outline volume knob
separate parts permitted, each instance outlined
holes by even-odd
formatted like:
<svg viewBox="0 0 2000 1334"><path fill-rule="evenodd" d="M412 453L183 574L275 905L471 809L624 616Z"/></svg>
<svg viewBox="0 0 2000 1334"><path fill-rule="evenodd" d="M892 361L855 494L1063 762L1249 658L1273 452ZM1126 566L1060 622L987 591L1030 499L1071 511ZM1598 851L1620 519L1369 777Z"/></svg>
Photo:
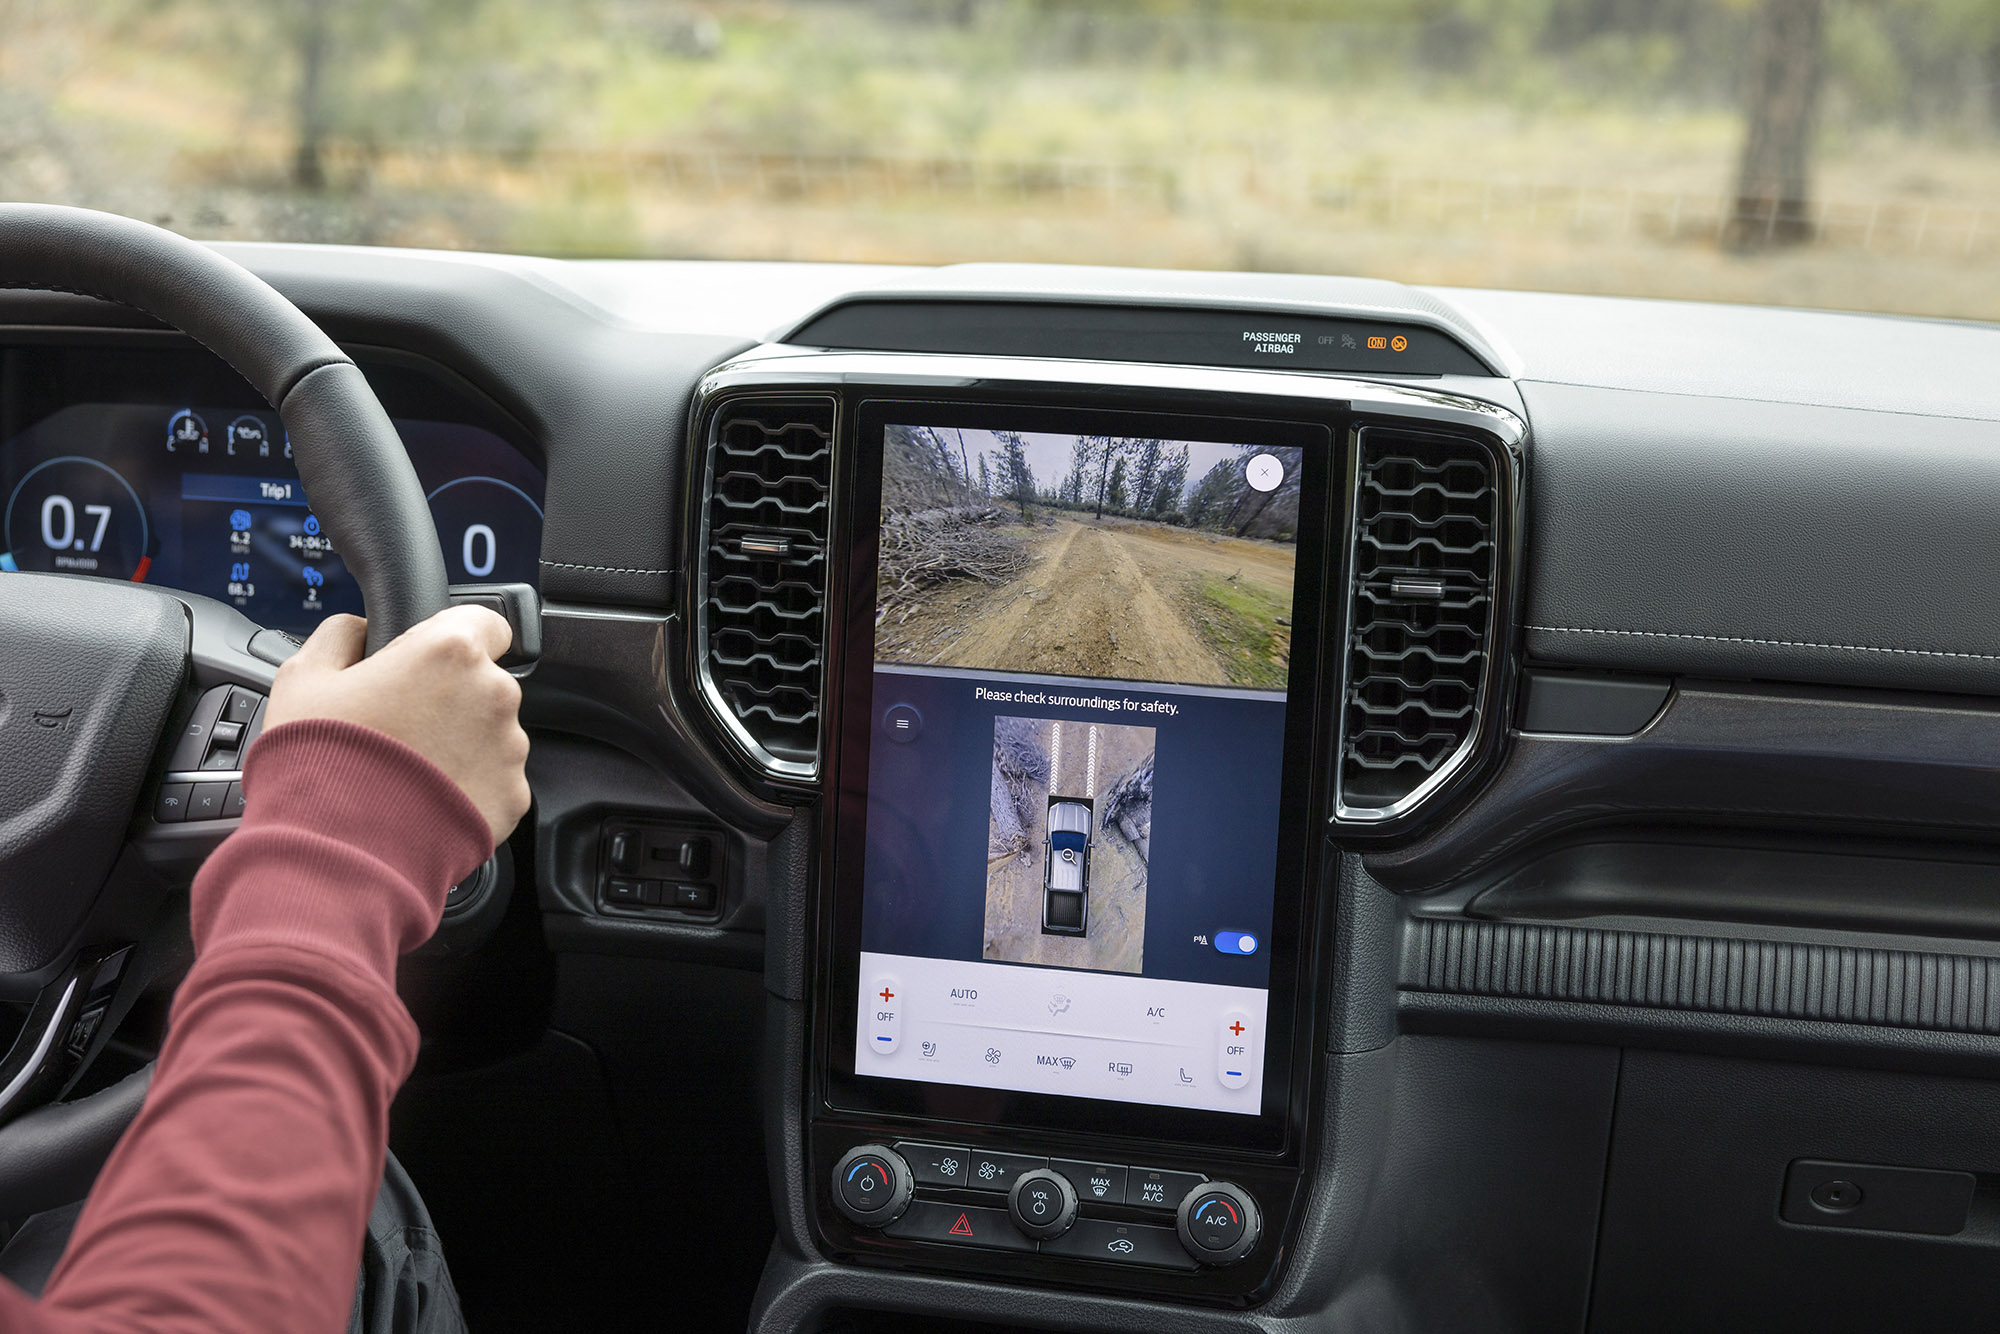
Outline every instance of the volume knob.
<svg viewBox="0 0 2000 1334"><path fill-rule="evenodd" d="M1036 1169L1019 1174L1009 1193L1009 1212L1017 1228L1029 1237L1046 1240L1059 1236L1071 1227L1077 1216L1077 1198L1073 1187L1066 1177L1046 1169Z"/></svg>

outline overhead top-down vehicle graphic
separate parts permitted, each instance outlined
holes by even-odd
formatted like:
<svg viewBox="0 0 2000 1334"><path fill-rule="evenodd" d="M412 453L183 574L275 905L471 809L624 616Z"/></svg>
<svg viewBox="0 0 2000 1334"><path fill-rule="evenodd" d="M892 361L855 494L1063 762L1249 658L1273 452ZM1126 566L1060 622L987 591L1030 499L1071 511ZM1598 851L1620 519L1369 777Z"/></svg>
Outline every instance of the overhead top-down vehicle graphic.
<svg viewBox="0 0 2000 1334"><path fill-rule="evenodd" d="M1066 798L1051 798L1048 810L1044 852L1045 877L1042 929L1046 934L1080 936L1087 935L1089 921L1088 900L1092 815L1090 803Z"/></svg>
<svg viewBox="0 0 2000 1334"><path fill-rule="evenodd" d="M0 1331L111 1328L409 1331L726 1330L757 1334L1849 1332L1990 1328L2000 1270L2000 14L1996 0L195 0L0 0Z"/></svg>

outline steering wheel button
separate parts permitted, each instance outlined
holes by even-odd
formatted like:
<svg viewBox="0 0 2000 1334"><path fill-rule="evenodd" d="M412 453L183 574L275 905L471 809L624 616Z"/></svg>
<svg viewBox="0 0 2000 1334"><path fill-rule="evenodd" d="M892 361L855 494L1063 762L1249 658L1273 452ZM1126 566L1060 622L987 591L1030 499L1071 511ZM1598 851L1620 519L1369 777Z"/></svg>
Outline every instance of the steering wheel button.
<svg viewBox="0 0 2000 1334"><path fill-rule="evenodd" d="M302 641L289 633L273 629L264 629L252 636L247 645L249 654L275 666L282 665L302 647Z"/></svg>
<svg viewBox="0 0 2000 1334"><path fill-rule="evenodd" d="M245 811L245 801L241 782L230 782L223 808L223 818L241 818Z"/></svg>
<svg viewBox="0 0 2000 1334"><path fill-rule="evenodd" d="M212 820L222 818L230 784L226 782L195 783L188 802L186 819L190 821Z"/></svg>
<svg viewBox="0 0 2000 1334"><path fill-rule="evenodd" d="M210 689L200 697L191 716L183 727L167 766L170 772L184 772L199 769L208 750L214 725L225 707L231 688L227 686L218 686Z"/></svg>
<svg viewBox="0 0 2000 1334"><path fill-rule="evenodd" d="M220 722L243 726L248 724L254 716L263 697L253 692L234 687L229 694L220 716Z"/></svg>
<svg viewBox="0 0 2000 1334"><path fill-rule="evenodd" d="M154 820L159 823L178 823L187 818L187 809L191 788L191 783L162 783L157 796L154 811Z"/></svg>

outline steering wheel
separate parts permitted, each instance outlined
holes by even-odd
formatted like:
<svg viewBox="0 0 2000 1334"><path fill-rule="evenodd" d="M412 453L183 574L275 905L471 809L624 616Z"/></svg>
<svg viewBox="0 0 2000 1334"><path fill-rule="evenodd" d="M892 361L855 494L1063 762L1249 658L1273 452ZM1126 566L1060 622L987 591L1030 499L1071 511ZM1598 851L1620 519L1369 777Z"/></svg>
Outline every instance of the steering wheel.
<svg viewBox="0 0 2000 1334"><path fill-rule="evenodd" d="M178 877L193 869L235 822L158 823L137 804L161 786L171 754L190 729L194 701L266 693L289 647L229 606L192 594L83 575L0 573L0 1000L30 1001L28 1024L0 1064L0 1122L63 1093L117 1016L109 1012L131 953ZM424 491L387 415L356 365L288 299L236 263L172 232L118 216L67 207L0 204L0 287L70 292L126 304L186 334L233 367L280 414L314 510L361 589L369 653L447 604L447 576Z"/></svg>

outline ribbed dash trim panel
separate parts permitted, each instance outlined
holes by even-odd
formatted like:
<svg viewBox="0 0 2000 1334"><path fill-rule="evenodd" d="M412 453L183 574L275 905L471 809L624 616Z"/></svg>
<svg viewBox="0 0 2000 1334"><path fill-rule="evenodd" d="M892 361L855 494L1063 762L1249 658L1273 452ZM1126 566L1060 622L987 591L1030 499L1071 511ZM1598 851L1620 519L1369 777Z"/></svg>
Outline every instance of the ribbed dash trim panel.
<svg viewBox="0 0 2000 1334"><path fill-rule="evenodd" d="M1894 950L1537 925L1418 919L1407 932L1400 981L1403 990L1623 1005L2000 1035L2000 959Z"/></svg>

